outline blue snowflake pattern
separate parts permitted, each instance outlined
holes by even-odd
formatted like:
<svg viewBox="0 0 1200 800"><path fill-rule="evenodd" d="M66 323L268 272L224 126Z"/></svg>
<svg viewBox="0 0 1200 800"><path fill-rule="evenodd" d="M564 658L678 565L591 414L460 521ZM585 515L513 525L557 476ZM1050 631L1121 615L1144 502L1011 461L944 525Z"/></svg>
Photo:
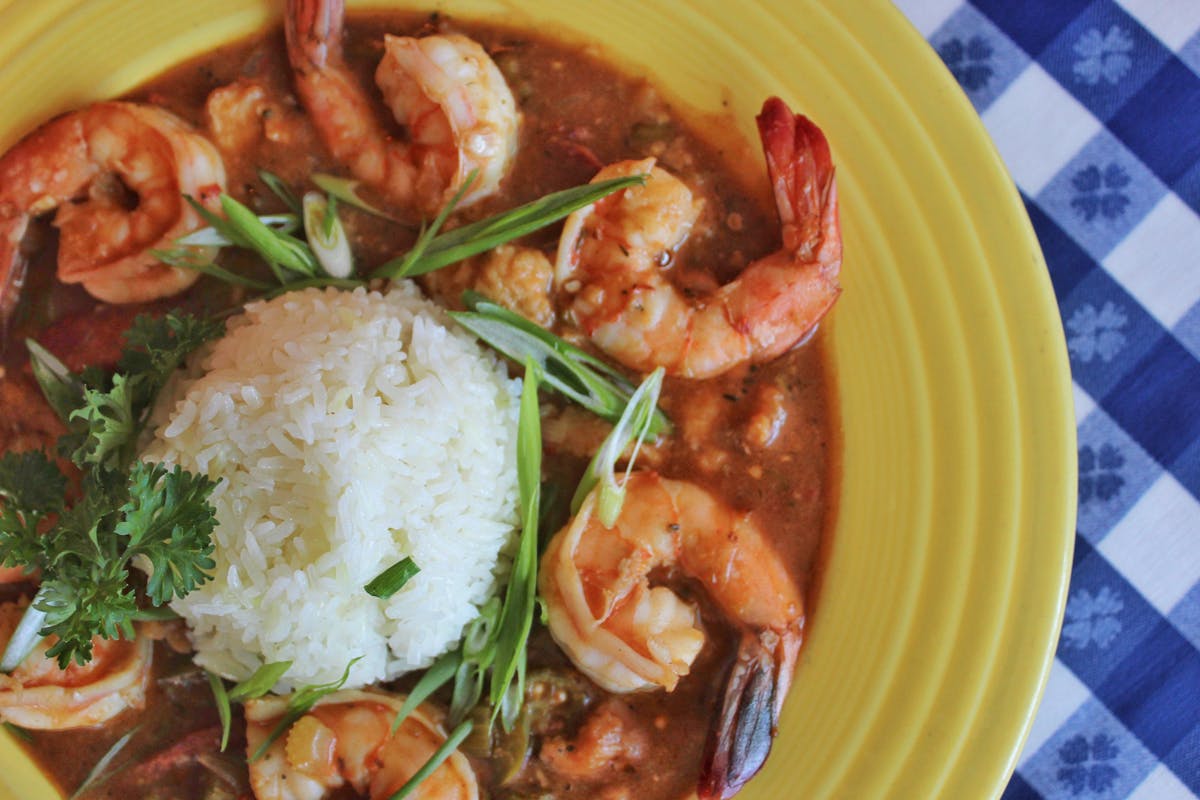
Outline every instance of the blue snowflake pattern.
<svg viewBox="0 0 1200 800"><path fill-rule="evenodd" d="M1073 50L1078 59L1073 66L1073 71L1076 78L1089 86L1096 86L1102 80L1114 86L1129 73L1133 63L1130 53L1134 50L1134 42L1129 33L1117 25L1112 25L1104 35L1096 28L1089 29L1074 43Z"/></svg>
<svg viewBox="0 0 1200 800"><path fill-rule="evenodd" d="M1094 499L1108 501L1117 495L1125 482L1120 472L1125 463L1125 459L1120 450L1109 443L1101 445L1098 452L1089 444L1079 449L1079 477L1078 484L1079 501L1082 506Z"/></svg>
<svg viewBox="0 0 1200 800"><path fill-rule="evenodd" d="M1122 331L1129 321L1123 310L1111 302L1106 302L1099 311L1094 305L1086 304L1076 309L1066 323L1068 334L1068 348L1071 356L1085 364L1090 363L1097 356L1106 363L1111 361L1125 345L1127 339Z"/></svg>
<svg viewBox="0 0 1200 800"><path fill-rule="evenodd" d="M1062 636L1064 643L1081 651L1094 644L1101 649L1106 649L1121 632L1122 626L1117 615L1124 609L1123 602L1108 585L1101 587L1094 596L1087 589L1081 589L1070 597L1065 614Z"/></svg>
<svg viewBox="0 0 1200 800"><path fill-rule="evenodd" d="M1089 223L1099 215L1108 220L1114 220L1123 215L1130 202L1129 196L1122 190L1131 183L1131 178L1123 168L1115 163L1109 163L1103 170L1093 164L1075 173L1071 180L1076 195L1071 201L1071 206Z"/></svg>
<svg viewBox="0 0 1200 800"><path fill-rule="evenodd" d="M957 37L945 42L938 50L939 55L959 83L968 91L972 92L985 88L995 72L989 63L994 52L992 46L981 36L973 35L965 43Z"/></svg>
<svg viewBox="0 0 1200 800"><path fill-rule="evenodd" d="M1087 791L1092 794L1098 794L1110 789L1121 773L1110 762L1116 759L1119 750L1109 734L1097 733L1090 741L1083 735L1077 735L1066 741L1058 750L1061 765L1056 776L1073 795L1078 796Z"/></svg>

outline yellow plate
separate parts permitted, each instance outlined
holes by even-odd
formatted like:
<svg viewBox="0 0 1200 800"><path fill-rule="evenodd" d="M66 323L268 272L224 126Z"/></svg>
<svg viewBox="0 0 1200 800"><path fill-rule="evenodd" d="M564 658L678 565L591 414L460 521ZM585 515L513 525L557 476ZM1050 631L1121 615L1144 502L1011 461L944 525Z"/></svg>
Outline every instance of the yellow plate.
<svg viewBox="0 0 1200 800"><path fill-rule="evenodd" d="M1076 460L1069 376L1061 326L1043 260L1017 194L972 109L932 52L891 5L881 0L690 0L604 0L531 4L470 0L426 6L457 14L545 20L603 43L615 57L660 79L672 93L702 109L715 110L728 101L747 137L753 137L752 118L765 96L776 93L817 120L832 142L839 178L845 239L844 294L834 316L832 338L844 432L844 468L839 519L821 602L772 758L743 798L973 798L999 794L1014 766L1047 674L1060 624L1073 535ZM47 115L126 90L174 62L276 20L283 0L209 0L203 3L120 0L41 0L37 3L0 1L1 147ZM12 798L46 797L47 787L10 742L0 742L1 784Z"/></svg>

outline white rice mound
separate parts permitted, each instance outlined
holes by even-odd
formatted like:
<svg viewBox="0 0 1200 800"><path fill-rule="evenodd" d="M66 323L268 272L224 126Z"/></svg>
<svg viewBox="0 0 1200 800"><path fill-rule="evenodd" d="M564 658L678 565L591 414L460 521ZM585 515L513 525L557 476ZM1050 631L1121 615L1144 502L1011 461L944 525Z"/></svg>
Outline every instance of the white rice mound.
<svg viewBox="0 0 1200 800"><path fill-rule="evenodd" d="M230 321L227 335L194 358L188 374L171 388L156 410L156 434L142 455L220 480L210 500L217 510L214 579L171 605L190 625L196 663L229 679L244 680L265 662L293 661L278 690L339 679L351 658L362 656L352 669L346 687L358 687L426 666L455 643L509 566L509 552L518 520L516 449L520 380L510 380L503 365L407 282L386 293L308 289L248 305L244 314ZM421 570L400 592L385 601L366 594L363 585L404 556L411 556Z"/></svg>

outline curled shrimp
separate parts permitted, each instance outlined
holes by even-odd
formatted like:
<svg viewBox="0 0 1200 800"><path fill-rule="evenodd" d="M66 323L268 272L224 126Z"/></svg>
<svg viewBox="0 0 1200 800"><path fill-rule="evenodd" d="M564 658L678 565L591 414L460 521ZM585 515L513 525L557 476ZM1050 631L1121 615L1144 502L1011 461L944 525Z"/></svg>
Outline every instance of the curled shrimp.
<svg viewBox="0 0 1200 800"><path fill-rule="evenodd" d="M320 800L348 783L358 793L373 800L388 798L398 791L447 739L437 711L427 704L420 705L393 734L390 727L405 698L374 692L342 690L324 698L269 747L263 756L250 764L250 783L256 800ZM456 750L409 796L417 800L479 800L477 780L465 756ZM245 706L248 754L254 754L286 711L287 697L271 697L248 701Z"/></svg>
<svg viewBox="0 0 1200 800"><path fill-rule="evenodd" d="M618 162L601 170L594 180L647 173L647 183L623 190L571 215L565 224L556 262L556 285L572 316L596 345L629 367L647 372L660 365L672 374L693 378L710 378L746 361L758 362L774 359L805 338L833 305L840 291L837 280L842 251L833 168L828 143L819 129L804 116L792 113L780 98L767 99L757 120L782 230L783 248L748 265L738 277L705 299L687 295L672 284L663 267L684 242L700 211L688 187L650 160Z"/></svg>
<svg viewBox="0 0 1200 800"><path fill-rule="evenodd" d="M393 204L431 214L441 208L461 187L472 171L479 171L460 207L494 193L511 165L517 149L518 114L513 96L499 69L480 45L463 35L438 35L421 38L385 36L385 53L374 76L388 108L408 133L405 141L388 135L376 119L373 102L344 63L342 52L344 0L289 0L285 17L285 34L297 90L319 135L335 159L347 167L355 177L382 192Z"/></svg>
<svg viewBox="0 0 1200 800"><path fill-rule="evenodd" d="M141 302L177 294L195 282L199 273L162 264L149 251L157 247L169 247L174 239L204 225L198 214L184 200L183 193L211 203L226 182L222 159L209 141L180 119L160 108L125 102L103 102L60 116L34 131L0 158L0 326L15 307L27 267L20 248L31 218L56 209L54 224L59 229L58 278L65 283L80 283L92 296L109 303Z"/></svg>
<svg viewBox="0 0 1200 800"><path fill-rule="evenodd" d="M85 665L71 664L64 670L59 668L56 660L44 655L53 641L44 641L9 675L0 674L0 719L23 728L46 730L60 730L97 726L115 717L127 709L144 707L152 657L152 641L147 637L139 636L132 640L97 638L93 640L93 658ZM0 604L0 647L8 643L24 612L24 607L15 603Z"/></svg>
<svg viewBox="0 0 1200 800"><path fill-rule="evenodd" d="M594 491L577 514L550 542L542 558L539 580L552 636L579 670L608 691L672 690L689 669L706 641L696 608L666 586L651 586L650 573L666 568L697 580L727 620L740 634L739 648L726 685L722 708L708 737L698 794L703 799L729 797L757 772L766 758L799 651L804 620L803 601L784 564L750 515L733 510L695 483L663 478L651 471L637 471L628 476L624 506L611 528L606 528L596 516Z"/></svg>

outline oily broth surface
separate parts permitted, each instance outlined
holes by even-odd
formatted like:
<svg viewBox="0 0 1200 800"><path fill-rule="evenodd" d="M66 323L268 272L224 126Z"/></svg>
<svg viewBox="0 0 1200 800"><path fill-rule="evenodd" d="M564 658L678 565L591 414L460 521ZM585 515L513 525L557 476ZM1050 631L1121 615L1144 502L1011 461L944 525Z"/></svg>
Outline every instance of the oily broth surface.
<svg viewBox="0 0 1200 800"><path fill-rule="evenodd" d="M600 164L654 155L705 200L702 218L672 267L679 285L705 291L731 278L750 261L777 248L779 239L760 153L727 135L719 144L713 131L733 126L717 117L690 117L660 96L646 80L626 75L605 63L600 53L507 28L479 25L439 16L376 13L350 17L346 54L366 85L381 54L383 33L418 35L448 31L466 33L482 43L505 73L523 115L522 148L501 193L461 214L466 222L590 179ZM823 536L831 521L832 442L828 375L819 338L767 365L736 368L712 381L667 380L661 404L679 425L679 435L653 455L663 474L697 481L737 508L754 509L801 586L812 588ZM281 31L273 31L183 64L132 93L131 98L164 106L200 127L205 125L204 103L210 92L239 78L252 78L264 85L284 113L291 136L287 145L260 143L226 161L230 192L261 213L281 210L281 204L259 179L257 169L264 168L301 187L313 171L337 172L293 96ZM712 640L675 693L642 693L623 698L651 735L640 765L612 776L637 798L678 798L692 792L708 722L720 700L720 681L734 642L697 585L684 581L682 591L701 605ZM25 747L61 787L72 791L107 747L127 730L139 726L126 752L142 762L186 739L203 747L214 719L206 684L194 680L190 663L159 645L151 700L144 712L131 711L100 730L33 734ZM363 271L405 250L415 238L415 227L397 227L351 211L345 215ZM33 282L23 333L41 333L93 304L78 290L40 277ZM531 643L531 668L561 669L567 664L540 626ZM146 771L134 768L110 780L96 796L129 796L145 790ZM581 459L551 452L547 457L548 477L570 487L584 464ZM170 782L172 798L199 791L192 767L153 778ZM225 290L201 284L186 303L208 308L229 301ZM595 784L555 785L556 796L565 800L594 796ZM525 240L553 255L557 225ZM764 427L782 410L784 420L766 445ZM527 769L517 785L532 790L540 776ZM488 764L476 761L483 783L491 778ZM20 358L11 347L4 360L14 368ZM51 273L46 255L41 273Z"/></svg>

